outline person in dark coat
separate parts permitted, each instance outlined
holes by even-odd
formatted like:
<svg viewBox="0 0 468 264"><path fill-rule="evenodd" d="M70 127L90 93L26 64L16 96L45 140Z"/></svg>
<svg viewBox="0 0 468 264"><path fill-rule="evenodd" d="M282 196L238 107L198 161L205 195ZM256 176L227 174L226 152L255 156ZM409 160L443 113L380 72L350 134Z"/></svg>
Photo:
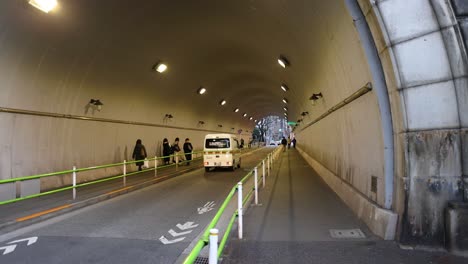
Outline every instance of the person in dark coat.
<svg viewBox="0 0 468 264"><path fill-rule="evenodd" d="M295 138L295 136L292 141L292 145L295 149L296 147L296 142L297 142Z"/></svg>
<svg viewBox="0 0 468 264"><path fill-rule="evenodd" d="M176 163L176 157L177 155L179 158L177 159L180 159L180 156L179 156L178 155L181 150L179 144L179 138L177 137L174 142L172 146L172 150L174 155L173 158L173 162Z"/></svg>
<svg viewBox="0 0 468 264"><path fill-rule="evenodd" d="M163 160L165 165L168 165L170 162L170 156L172 153L172 149L169 143L167 138L164 138L163 143L163 156L164 156Z"/></svg>
<svg viewBox="0 0 468 264"><path fill-rule="evenodd" d="M193 147L189 140L189 138L186 138L185 142L183 146L184 154L185 152L185 157L187 162L187 166L190 165L190 161L192 160L192 155Z"/></svg>
<svg viewBox="0 0 468 264"><path fill-rule="evenodd" d="M138 139L136 142L133 153L132 158L138 162L135 163L137 167L138 165L138 171L142 171L142 166L144 165L144 161L143 160L147 157L147 153L145 147L142 143L141 139Z"/></svg>
<svg viewBox="0 0 468 264"><path fill-rule="evenodd" d="M283 152L287 150L286 149L287 141L285 137L283 137L281 141L281 143L283 146Z"/></svg>

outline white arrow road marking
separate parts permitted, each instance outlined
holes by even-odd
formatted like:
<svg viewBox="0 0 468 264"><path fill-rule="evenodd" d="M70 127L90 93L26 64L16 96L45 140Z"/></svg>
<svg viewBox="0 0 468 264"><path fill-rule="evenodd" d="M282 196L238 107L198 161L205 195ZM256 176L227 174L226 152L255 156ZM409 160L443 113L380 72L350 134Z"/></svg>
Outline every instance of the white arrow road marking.
<svg viewBox="0 0 468 264"><path fill-rule="evenodd" d="M3 247L0 247L0 250L4 250L3 255L9 254L10 253L14 251L17 245L16 244L14 245L7 246Z"/></svg>
<svg viewBox="0 0 468 264"><path fill-rule="evenodd" d="M180 229L183 230L190 229L194 228L198 226L198 224L194 225L193 226L194 222L187 222L183 225L179 224L175 225Z"/></svg>
<svg viewBox="0 0 468 264"><path fill-rule="evenodd" d="M30 238L21 239L9 242L10 243L6 243L11 245L0 247L0 250L4 250L3 254L1 255L5 255L15 251L16 248L18 243L24 242L27 241L27 246L31 245L37 242L38 238L39 237L28 237Z"/></svg>
<svg viewBox="0 0 468 264"><path fill-rule="evenodd" d="M171 244L179 242L185 239L185 237L178 238L173 240L168 240L166 237L162 236L158 239L164 244Z"/></svg>
<svg viewBox="0 0 468 264"><path fill-rule="evenodd" d="M215 205L214 201L209 201L211 202L207 202L203 207L199 207L198 210L197 208L198 214L202 214L207 212L213 210Z"/></svg>
<svg viewBox="0 0 468 264"><path fill-rule="evenodd" d="M27 246L31 245L37 242L38 238L39 237L29 237L31 238L27 238L13 241L8 243L9 244L14 244L26 241L28 241Z"/></svg>
<svg viewBox="0 0 468 264"><path fill-rule="evenodd" d="M175 237L188 234L192 232L194 230L191 230L183 232L178 233L172 229L171 229L167 232L170 234Z"/></svg>

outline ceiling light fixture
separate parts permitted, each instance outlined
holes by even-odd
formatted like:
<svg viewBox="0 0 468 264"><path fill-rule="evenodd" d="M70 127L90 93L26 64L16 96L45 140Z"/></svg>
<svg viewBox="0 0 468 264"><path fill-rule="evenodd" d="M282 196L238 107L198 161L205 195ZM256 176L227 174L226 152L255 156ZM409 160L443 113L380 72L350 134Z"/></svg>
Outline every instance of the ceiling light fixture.
<svg viewBox="0 0 468 264"><path fill-rule="evenodd" d="M197 93L201 95L205 94L207 90L205 89L207 88L201 87L197 90Z"/></svg>
<svg viewBox="0 0 468 264"><path fill-rule="evenodd" d="M257 123L257 120L254 120L255 123Z"/></svg>
<svg viewBox="0 0 468 264"><path fill-rule="evenodd" d="M278 59L278 65L279 63L281 67L285 68L289 66L290 66L290 64L288 60L282 55L280 55L280 57Z"/></svg>
<svg viewBox="0 0 468 264"><path fill-rule="evenodd" d="M247 113L245 113L244 112L243 117L247 117Z"/></svg>
<svg viewBox="0 0 468 264"><path fill-rule="evenodd" d="M165 72L167 69L168 68L167 65L161 62L156 63L153 67L153 70L158 72L161 73Z"/></svg>
<svg viewBox="0 0 468 264"><path fill-rule="evenodd" d="M286 84L282 84L281 87L281 89L285 92L286 92L290 89L289 88Z"/></svg>
<svg viewBox="0 0 468 264"><path fill-rule="evenodd" d="M285 98L284 97L282 101L286 104L288 103L288 100Z"/></svg>
<svg viewBox="0 0 468 264"><path fill-rule="evenodd" d="M54 9L57 5L57 1L55 0L30 0L29 3L31 5L46 13L47 13Z"/></svg>
<svg viewBox="0 0 468 264"><path fill-rule="evenodd" d="M222 106L224 106L226 104L226 100L223 99L218 103Z"/></svg>
<svg viewBox="0 0 468 264"><path fill-rule="evenodd" d="M239 112L239 108L237 108L235 109L234 110L235 113Z"/></svg>
<svg viewBox="0 0 468 264"><path fill-rule="evenodd" d="M283 111L288 111L288 108L286 107L282 108L285 110Z"/></svg>
<svg viewBox="0 0 468 264"><path fill-rule="evenodd" d="M250 117L249 120L253 120L253 117Z"/></svg>

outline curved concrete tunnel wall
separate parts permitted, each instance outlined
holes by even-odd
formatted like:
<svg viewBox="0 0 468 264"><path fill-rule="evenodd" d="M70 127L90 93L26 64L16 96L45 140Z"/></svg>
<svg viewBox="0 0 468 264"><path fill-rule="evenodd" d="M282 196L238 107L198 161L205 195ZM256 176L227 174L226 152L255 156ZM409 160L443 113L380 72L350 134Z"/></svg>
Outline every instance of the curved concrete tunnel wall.
<svg viewBox="0 0 468 264"><path fill-rule="evenodd" d="M295 131L301 152L325 180L374 231L385 238L392 238L395 233L389 219L399 216L399 237L406 242L443 245L443 212L448 200L463 200L461 185L463 175L468 175L468 163L462 153L467 151L468 99L466 60L458 25L450 4L446 1L417 0L413 1L397 0L374 1L360 0L359 3L371 30L384 71L391 105L395 145L394 205L391 211L384 210L384 143L378 101L373 90L301 132L300 127ZM31 42L46 30L38 27L36 36L29 36L27 30L8 31L6 22L0 20L0 75L2 93L0 107L6 107L85 116L85 104L92 98L106 98L103 112L94 112L96 117L153 123L165 125L162 120L166 112L176 117L167 125L185 127L190 129L161 128L0 113L0 179L10 178L45 172L67 169L74 165L83 166L117 162L130 157L136 138L141 138L151 154L155 154L162 138L190 137L196 148L201 148L201 140L206 132L196 131L198 120L204 120L207 125L203 129L231 132L230 128L251 130L251 125L245 121L222 120L215 111L205 116L203 107L208 101L192 106L187 98L174 105L172 100L176 87L170 86L169 92L132 89L132 79L126 79L124 73L132 70L133 64L112 69L112 63L93 59L96 54L87 54L78 46L86 44L77 40L77 44L59 49L62 39L43 37L50 42L36 49ZM298 50L290 50L290 58L300 70L289 77L291 83L311 88L295 92L291 112L310 111L303 123L310 122L373 79L360 39L343 0L326 3L312 2L321 9L312 11L317 23L312 31L302 36L303 44L295 35L290 39L300 46L311 45L307 54L300 54ZM325 97L312 106L307 99L312 92L322 92ZM67 65L60 64L60 58L75 50L76 57L71 57ZM92 69L111 67L104 77L96 75ZM52 180L51 187L63 184L60 180ZM269 103L261 101L261 107L270 108ZM214 52L205 58L209 61L216 56ZM372 176L376 181L376 192L372 187ZM235 95L235 87L228 87L231 94ZM300 75L302 83L292 81ZM252 94L252 98L262 98L260 94ZM237 78L250 78L241 73ZM216 127L223 121L223 129ZM151 80L165 77L147 77ZM246 141L250 135L243 133Z"/></svg>
<svg viewBox="0 0 468 264"><path fill-rule="evenodd" d="M412 1L388 0L371 2L359 1L371 30L384 70L391 102L395 141L395 203L393 209L400 217L399 234L402 242L440 246L444 245L444 211L449 201L463 201L463 177L466 173L467 161L461 151L468 149L466 138L467 101L466 56L459 28L450 3L446 1ZM359 131L352 123L359 124L359 119L346 113L353 111L363 116L366 109L359 109L359 101L341 110L327 121L323 120L297 135L303 140L310 143L304 148L312 164L335 190L376 233L384 234L390 230L379 230L379 226L387 224L383 219L379 220L378 210L365 200L370 199L382 207L379 195L370 191L370 177L375 176L379 177L377 190L382 190L382 175L370 170L361 170L358 179L350 177L357 168L369 166L364 161L375 164L373 149L366 144L365 150L348 153L349 149L358 148L364 141L354 142L360 138L353 135L355 131L367 135L366 127ZM333 143L324 144L323 134L330 135L330 131L336 137L327 139ZM341 126L333 125L331 119L342 119ZM338 131L330 130L331 125ZM334 144L334 149L327 148ZM363 199L355 198L363 195ZM333 106L327 102L327 107ZM344 147L340 142L346 142ZM355 155L361 157L355 160Z"/></svg>

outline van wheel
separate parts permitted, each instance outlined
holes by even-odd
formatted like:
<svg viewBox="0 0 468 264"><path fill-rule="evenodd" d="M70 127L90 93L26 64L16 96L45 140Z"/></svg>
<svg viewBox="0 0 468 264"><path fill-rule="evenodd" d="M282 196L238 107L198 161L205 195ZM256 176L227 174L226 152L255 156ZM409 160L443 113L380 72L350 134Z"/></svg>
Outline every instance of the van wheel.
<svg viewBox="0 0 468 264"><path fill-rule="evenodd" d="M210 168L209 167L205 167L205 172L209 172Z"/></svg>

